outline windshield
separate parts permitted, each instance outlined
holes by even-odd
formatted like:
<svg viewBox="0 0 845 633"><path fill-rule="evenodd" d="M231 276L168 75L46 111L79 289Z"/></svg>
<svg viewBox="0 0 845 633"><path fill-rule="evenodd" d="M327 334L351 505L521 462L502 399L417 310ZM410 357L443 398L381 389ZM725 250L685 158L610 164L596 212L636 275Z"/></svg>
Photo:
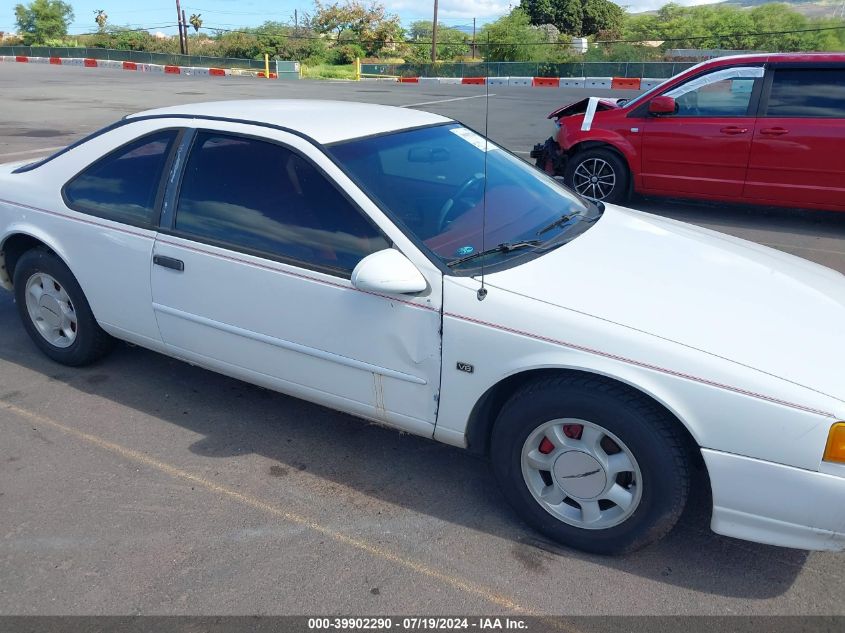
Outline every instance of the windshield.
<svg viewBox="0 0 845 633"><path fill-rule="evenodd" d="M624 108L629 108L635 106L659 91L671 81L675 79L680 75L696 69L709 63L712 60L706 60L686 69L665 80L656 86L633 99L624 103Z"/></svg>
<svg viewBox="0 0 845 633"><path fill-rule="evenodd" d="M634 106L640 103L644 100L648 98L653 94L662 89L666 84L674 79L674 77L665 80L656 86L647 91L642 94L631 100L625 100L624 104L620 104L624 107L629 108Z"/></svg>
<svg viewBox="0 0 845 633"><path fill-rule="evenodd" d="M335 144L330 150L337 160L386 211L399 221L448 266L463 270L478 266L483 258L487 264L541 251L549 246L562 243L561 234L580 234L597 218L598 210L537 169L459 124L449 124L410 130Z"/></svg>

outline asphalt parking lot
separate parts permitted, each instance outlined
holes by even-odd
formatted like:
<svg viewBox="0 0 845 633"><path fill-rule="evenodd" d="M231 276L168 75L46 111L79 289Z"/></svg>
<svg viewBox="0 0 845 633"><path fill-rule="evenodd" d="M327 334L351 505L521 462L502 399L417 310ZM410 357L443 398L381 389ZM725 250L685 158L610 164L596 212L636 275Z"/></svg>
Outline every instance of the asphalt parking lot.
<svg viewBox="0 0 845 633"><path fill-rule="evenodd" d="M591 556L547 544L507 508L486 463L452 448L382 428L330 410L241 383L138 348L123 345L97 366L74 370L54 364L35 350L22 329L10 293L0 293L0 610L0 614L457 614L525 613L579 615L608 614L788 614L845 615L843 555L774 548L716 536L709 531L706 498L695 497L677 528L662 543L622 559ZM366 101L421 108L450 116L478 129L485 129L485 89L475 86L421 86L368 82L284 82L239 78L171 77L79 68L0 63L0 162L26 159L64 145L131 112L162 105L229 98L319 98ZM689 202L638 199L631 206L760 242L845 272L845 214L719 206ZM504 88L489 95L489 136L523 156L553 130L544 115L574 96L565 90Z"/></svg>

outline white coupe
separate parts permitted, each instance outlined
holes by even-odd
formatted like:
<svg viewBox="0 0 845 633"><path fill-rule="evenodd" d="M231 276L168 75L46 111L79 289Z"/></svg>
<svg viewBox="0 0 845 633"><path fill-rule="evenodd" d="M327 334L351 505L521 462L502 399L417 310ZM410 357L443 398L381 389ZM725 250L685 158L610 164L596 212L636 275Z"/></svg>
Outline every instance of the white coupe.
<svg viewBox="0 0 845 633"><path fill-rule="evenodd" d="M667 219L583 200L526 163L453 120L425 112L364 104L294 100L222 102L164 108L132 115L39 162L0 166L0 285L13 292L25 329L39 348L58 363L80 365L96 361L118 338L262 386L486 455L505 495L526 521L558 542L593 552L622 553L652 542L670 531L684 508L692 481L702 481L712 499L712 529L719 534L794 548L841 550L845 545L845 290L842 274L767 248Z"/></svg>

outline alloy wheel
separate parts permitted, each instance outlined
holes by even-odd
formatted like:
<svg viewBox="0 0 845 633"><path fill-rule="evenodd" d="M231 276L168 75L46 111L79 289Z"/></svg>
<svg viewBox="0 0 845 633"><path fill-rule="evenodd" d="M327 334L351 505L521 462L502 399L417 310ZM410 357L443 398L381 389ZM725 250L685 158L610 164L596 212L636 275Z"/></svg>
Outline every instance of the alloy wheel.
<svg viewBox="0 0 845 633"><path fill-rule="evenodd" d="M52 276L41 271L30 276L25 287L26 306L29 317L39 333L48 343L59 348L68 348L76 341L78 330L77 313L64 287Z"/></svg>
<svg viewBox="0 0 845 633"><path fill-rule="evenodd" d="M593 200L603 200L611 194L616 184L616 175L612 166L606 161L600 158L588 158L580 163L576 168L572 177L574 190L583 196Z"/></svg>
<svg viewBox="0 0 845 633"><path fill-rule="evenodd" d="M532 432L524 443L521 456L521 464L524 481L535 500L548 512L561 521L579 528L595 530L610 528L625 521L634 513L642 497L642 474L633 453L618 437L599 425L581 419L558 419L544 423Z"/></svg>

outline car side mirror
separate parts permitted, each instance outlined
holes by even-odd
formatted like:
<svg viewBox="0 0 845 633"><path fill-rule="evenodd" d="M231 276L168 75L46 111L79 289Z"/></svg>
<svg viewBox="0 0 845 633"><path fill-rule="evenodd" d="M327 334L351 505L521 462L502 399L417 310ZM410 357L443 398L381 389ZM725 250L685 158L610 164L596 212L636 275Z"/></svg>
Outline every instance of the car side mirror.
<svg viewBox="0 0 845 633"><path fill-rule="evenodd" d="M674 114L677 110L676 100L672 97L666 96L657 96L652 99L649 104L648 110L650 114L661 115Z"/></svg>
<svg viewBox="0 0 845 633"><path fill-rule="evenodd" d="M428 285L425 278L409 259L397 250L390 248L369 255L360 261L352 272L351 281L354 287L360 290L369 292L395 294L410 294L422 292L427 289Z"/></svg>

